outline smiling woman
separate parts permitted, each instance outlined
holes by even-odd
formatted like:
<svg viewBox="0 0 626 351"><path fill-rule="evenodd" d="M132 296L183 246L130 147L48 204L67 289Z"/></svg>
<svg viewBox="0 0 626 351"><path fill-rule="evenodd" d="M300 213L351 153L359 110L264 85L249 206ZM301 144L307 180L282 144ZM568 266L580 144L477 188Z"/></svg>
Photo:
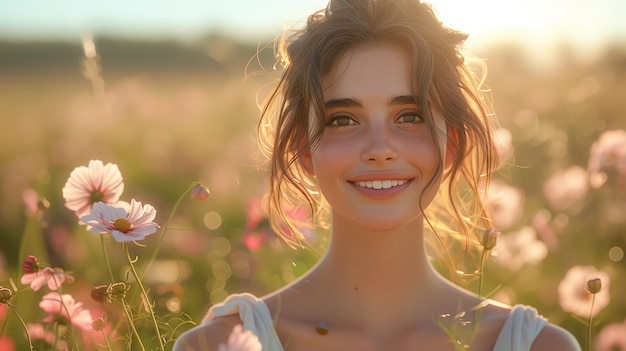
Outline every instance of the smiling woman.
<svg viewBox="0 0 626 351"><path fill-rule="evenodd" d="M332 234L325 256L308 272L288 286L260 298L246 293L233 295L210 309L202 324L181 335L174 347L175 351L226 350L242 328L253 333L265 350L464 350L468 349L504 351L581 350L571 334L543 318L530 306L507 306L461 288L438 274L424 246L435 240L439 256L446 257L454 245L461 245L464 252L480 252L483 258L495 245L496 232L481 200L481 190L489 184L490 174L500 166L494 136L497 124L482 96L480 81L470 70L459 50L467 35L443 26L429 6L416 0L331 0L326 8L312 14L303 29L287 32L277 47L283 70L281 79L264 106L259 126L259 142L269 162L270 181L266 204L271 227L294 248L306 248L306 236L299 223L288 215L293 206L308 204L314 225L329 223ZM448 256L449 271L458 273L458 261Z"/></svg>
<svg viewBox="0 0 626 351"><path fill-rule="evenodd" d="M326 114L325 129L317 144L304 159L305 167L312 172L332 209L334 228L344 221L348 221L361 228L359 235L364 236L364 232L403 227L414 221L433 198L439 181L434 178L440 158L428 124L412 93L410 57L401 48L393 46L366 46L346 53L324 78L323 88ZM414 194L421 194L422 204L418 202ZM445 149L445 139L439 147Z"/></svg>

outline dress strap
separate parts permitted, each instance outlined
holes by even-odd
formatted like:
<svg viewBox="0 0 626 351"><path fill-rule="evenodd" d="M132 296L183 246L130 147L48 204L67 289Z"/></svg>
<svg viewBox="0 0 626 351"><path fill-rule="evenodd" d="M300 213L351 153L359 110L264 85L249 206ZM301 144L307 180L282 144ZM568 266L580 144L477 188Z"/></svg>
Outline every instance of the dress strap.
<svg viewBox="0 0 626 351"><path fill-rule="evenodd" d="M547 323L546 319L538 314L536 309L529 306L520 305L516 305L511 311L497 339L494 351L529 351L536 337Z"/></svg>
<svg viewBox="0 0 626 351"><path fill-rule="evenodd" d="M206 316L202 319L202 324L220 317L234 315L238 314L243 324L243 330L249 330L257 336L262 346L262 351L284 351L275 331L271 315L267 306L262 300L251 294L246 293L240 294L231 294L224 302L215 305L210 308Z"/></svg>

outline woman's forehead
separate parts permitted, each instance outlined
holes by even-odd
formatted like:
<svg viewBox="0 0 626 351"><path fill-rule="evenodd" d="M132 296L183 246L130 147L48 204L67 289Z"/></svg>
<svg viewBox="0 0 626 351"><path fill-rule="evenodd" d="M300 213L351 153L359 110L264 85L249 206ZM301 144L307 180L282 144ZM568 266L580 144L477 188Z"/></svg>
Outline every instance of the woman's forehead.
<svg viewBox="0 0 626 351"><path fill-rule="evenodd" d="M323 78L323 88L324 100L362 97L387 95L392 96L412 95L411 63L407 54L397 47L388 45L368 45L359 47L342 55L336 62L333 68Z"/></svg>

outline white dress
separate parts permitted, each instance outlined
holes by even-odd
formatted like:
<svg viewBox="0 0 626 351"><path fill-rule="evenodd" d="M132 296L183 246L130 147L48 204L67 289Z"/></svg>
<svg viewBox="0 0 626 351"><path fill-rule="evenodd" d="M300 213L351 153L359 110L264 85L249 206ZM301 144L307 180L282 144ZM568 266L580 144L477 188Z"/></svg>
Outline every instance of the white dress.
<svg viewBox="0 0 626 351"><path fill-rule="evenodd" d="M223 303L212 306L201 323L205 323L219 317L238 314L243 324L244 330L250 330L258 337L264 351L284 351L273 325L273 321L267 305L255 296L247 293L230 295ZM529 351L533 341L547 323L546 319L540 316L534 308L517 304L511 311L499 335L493 351Z"/></svg>

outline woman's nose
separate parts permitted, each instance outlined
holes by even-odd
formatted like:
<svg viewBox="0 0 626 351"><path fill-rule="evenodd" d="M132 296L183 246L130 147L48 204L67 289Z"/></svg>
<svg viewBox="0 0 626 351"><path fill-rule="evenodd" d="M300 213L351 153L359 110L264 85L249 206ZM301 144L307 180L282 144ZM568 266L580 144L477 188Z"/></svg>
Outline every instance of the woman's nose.
<svg viewBox="0 0 626 351"><path fill-rule="evenodd" d="M398 155L396 148L394 146L393 136L391 132L382 127L375 127L368 130L364 138L366 138L364 145L362 156L362 161L369 163L386 163L397 159Z"/></svg>

